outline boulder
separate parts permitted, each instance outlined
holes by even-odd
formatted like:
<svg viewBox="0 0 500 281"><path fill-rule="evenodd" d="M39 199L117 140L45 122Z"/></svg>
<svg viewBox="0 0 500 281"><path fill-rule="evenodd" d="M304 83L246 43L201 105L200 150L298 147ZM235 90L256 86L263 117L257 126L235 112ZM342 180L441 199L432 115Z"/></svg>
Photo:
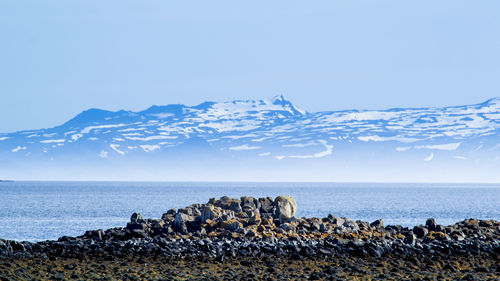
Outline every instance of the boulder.
<svg viewBox="0 0 500 281"><path fill-rule="evenodd" d="M203 207L202 206L201 216L200 218L203 223L207 221L208 220L212 220L216 218L215 209L215 208L213 205L209 204Z"/></svg>
<svg viewBox="0 0 500 281"><path fill-rule="evenodd" d="M331 231L330 227L326 224L325 223L321 223L319 229L320 232L325 233L330 233Z"/></svg>
<svg viewBox="0 0 500 281"><path fill-rule="evenodd" d="M342 223L343 232L354 232L360 230L358 225L355 221L349 220L345 220L343 224Z"/></svg>
<svg viewBox="0 0 500 281"><path fill-rule="evenodd" d="M371 227L378 228L382 228L384 227L384 223L383 219L379 219L375 221L370 224Z"/></svg>
<svg viewBox="0 0 500 281"><path fill-rule="evenodd" d="M413 232L418 238L422 238L426 236L429 232L429 231L426 227L420 226L416 226L413 228Z"/></svg>
<svg viewBox="0 0 500 281"><path fill-rule="evenodd" d="M148 228L147 224L143 223L127 223L126 229L137 229L144 230L144 231L148 229Z"/></svg>
<svg viewBox="0 0 500 281"><path fill-rule="evenodd" d="M259 209L260 213L273 213L273 209L274 205L273 199L269 197L265 197L267 198L259 198L258 201Z"/></svg>
<svg viewBox="0 0 500 281"><path fill-rule="evenodd" d="M284 223L280 225L280 228L286 231L288 231L292 230L292 225L289 223Z"/></svg>
<svg viewBox="0 0 500 281"><path fill-rule="evenodd" d="M188 206L190 207L183 208L178 210L178 213L182 213L187 215L190 216L200 216L201 214L201 213L198 208L197 208L194 206Z"/></svg>
<svg viewBox="0 0 500 281"><path fill-rule="evenodd" d="M432 231L428 234L427 239L429 240L433 240L446 241L450 240L450 237L446 234L442 232L436 231Z"/></svg>
<svg viewBox="0 0 500 281"><path fill-rule="evenodd" d="M238 199L227 197L229 196L224 196L217 200L215 199L210 199L209 202L209 204L211 204L217 207L219 207L226 210L231 210L231 208L237 208L235 203L239 204L240 203Z"/></svg>
<svg viewBox="0 0 500 281"><path fill-rule="evenodd" d="M436 230L437 224L434 218L429 218L426 222L426 228L430 230L430 231L434 231Z"/></svg>
<svg viewBox="0 0 500 281"><path fill-rule="evenodd" d="M141 223L143 222L143 218L141 214L139 213L133 213L130 219L130 223L134 224Z"/></svg>
<svg viewBox="0 0 500 281"><path fill-rule="evenodd" d="M241 206L242 210L250 215L251 213L255 214L255 213L259 212L257 199L250 197L248 197L244 196L240 198L241 202Z"/></svg>
<svg viewBox="0 0 500 281"><path fill-rule="evenodd" d="M178 211L174 208L175 209L171 209L166 212L167 213L162 214L162 215L161 219L165 221L166 222L173 221L174 219L174 217L177 212Z"/></svg>
<svg viewBox="0 0 500 281"><path fill-rule="evenodd" d="M415 234L411 231L405 234L404 243L414 246L416 242L416 238Z"/></svg>
<svg viewBox="0 0 500 281"><path fill-rule="evenodd" d="M331 218L332 225L333 224L337 226L342 226L344 224L345 220L342 218L331 215L333 216L330 218L330 215L329 216L330 220Z"/></svg>
<svg viewBox="0 0 500 281"><path fill-rule="evenodd" d="M255 224L258 225L260 224L262 220L261 221L260 213L259 215L258 213L253 216L249 218L248 223L251 225Z"/></svg>
<svg viewBox="0 0 500 281"><path fill-rule="evenodd" d="M232 223L227 227L228 230L232 232L236 232L243 228L243 226L241 222L237 221L236 221Z"/></svg>
<svg viewBox="0 0 500 281"><path fill-rule="evenodd" d="M183 233L187 233L187 229L186 222L191 221L193 221L193 219L189 216L183 213L177 213L174 217L174 221L172 227L174 231Z"/></svg>
<svg viewBox="0 0 500 281"><path fill-rule="evenodd" d="M237 201L232 201L230 204L229 208L230 210L235 212L236 213L242 212L242 207L241 207L239 202Z"/></svg>
<svg viewBox="0 0 500 281"><path fill-rule="evenodd" d="M276 218L284 217L285 218L290 218L294 216L297 209L297 204L295 200L295 199L290 196L279 196L275 198L274 203L274 214Z"/></svg>

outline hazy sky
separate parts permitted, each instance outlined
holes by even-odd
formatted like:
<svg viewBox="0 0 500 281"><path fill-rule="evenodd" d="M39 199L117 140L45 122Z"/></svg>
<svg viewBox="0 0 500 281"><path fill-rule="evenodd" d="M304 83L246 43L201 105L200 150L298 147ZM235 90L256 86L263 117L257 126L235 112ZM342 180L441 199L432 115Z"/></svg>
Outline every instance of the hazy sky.
<svg viewBox="0 0 500 281"><path fill-rule="evenodd" d="M299 106L311 112L337 109L435 106L477 103L500 94L500 1L283 1L159 1L66 1L6 1L0 0L0 132L49 127L63 123L85 109L92 107L114 110L120 109L141 110L153 104L181 103L195 105L207 100L260 99L282 94Z"/></svg>

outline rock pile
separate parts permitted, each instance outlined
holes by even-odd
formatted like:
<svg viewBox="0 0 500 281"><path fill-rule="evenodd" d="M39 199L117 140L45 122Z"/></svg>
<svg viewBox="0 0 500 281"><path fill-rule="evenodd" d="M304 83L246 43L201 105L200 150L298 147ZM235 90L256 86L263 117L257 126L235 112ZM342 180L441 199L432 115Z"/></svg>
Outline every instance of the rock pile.
<svg viewBox="0 0 500 281"><path fill-rule="evenodd" d="M172 209L163 214L161 219L143 219L140 213L134 213L126 227L129 233L124 233L125 238L134 237L138 238L162 236L170 238L183 238L187 239L205 237L253 237L257 238L276 237L280 238L289 237L298 237L297 229L302 229L301 235L305 235L311 229L315 227L319 230L323 224L323 233L330 231L322 221L316 219L310 226L305 220L294 217L297 207L296 201L291 196L279 196L274 199L270 198L256 198L243 196L239 199L224 197L211 199L205 204L194 204L178 210ZM342 224L337 225L342 228Z"/></svg>
<svg viewBox="0 0 500 281"><path fill-rule="evenodd" d="M484 220L470 219L448 226L438 225L434 219L429 219L425 224L409 228L396 225L385 226L382 218L371 223L329 215L324 218L296 218L297 202L290 196L279 196L274 199L266 198L243 197L239 199L224 197L218 199L212 198L205 204L194 204L178 210L174 209L169 210L159 219L145 219L138 213L134 213L126 227L88 231L80 237L62 237L57 241L46 241L35 243L0 240L0 256L39 254L62 256L97 255L105 254L114 256L134 254L177 256L213 256L211 257L270 255L324 255L353 254L361 256L380 256L390 253L415 253L477 254L500 255L500 222L493 220Z"/></svg>

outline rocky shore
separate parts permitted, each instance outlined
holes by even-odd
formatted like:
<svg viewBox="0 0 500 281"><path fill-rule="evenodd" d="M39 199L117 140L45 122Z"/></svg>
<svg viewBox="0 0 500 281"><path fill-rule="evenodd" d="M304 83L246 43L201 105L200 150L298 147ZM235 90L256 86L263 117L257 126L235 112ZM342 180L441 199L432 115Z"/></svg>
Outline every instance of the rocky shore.
<svg viewBox="0 0 500 281"><path fill-rule="evenodd" d="M44 241L36 243L0 240L0 275L4 280L60 278L65 279L96 279L103 278L139 280L176 279L180 280L195 279L313 279L416 279L498 280L500 276L500 222L493 220L468 219L448 226L441 225L431 218L421 225L410 228L394 225L385 226L382 219L372 222L357 221L330 215L324 218L296 218L297 203L289 195L275 198L254 198L250 197L210 199L206 204L194 204L178 210L170 209L158 219L145 219L138 213L133 213L126 227L88 231L80 237L62 237L55 241Z"/></svg>

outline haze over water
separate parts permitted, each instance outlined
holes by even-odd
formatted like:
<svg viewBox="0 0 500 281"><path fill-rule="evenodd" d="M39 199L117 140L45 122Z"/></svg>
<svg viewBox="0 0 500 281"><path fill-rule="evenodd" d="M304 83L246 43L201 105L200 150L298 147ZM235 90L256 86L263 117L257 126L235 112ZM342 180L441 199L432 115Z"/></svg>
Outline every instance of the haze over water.
<svg viewBox="0 0 500 281"><path fill-rule="evenodd" d="M64 235L75 236L81 235L87 230L125 226L133 212L140 212L145 218L160 218L163 213L172 208L181 208L194 203L206 203L210 197L228 196L233 197L247 196L260 197L283 195L291 195L297 200L298 208L296 216L323 217L332 214L357 220L372 221L383 217L385 224L399 224L410 227L419 224L424 224L427 218L433 217L441 224L448 225L467 218L500 219L500 184L428 184L364 183L255 183L171 182L1 182L0 190L0 238L7 239L35 241L54 239Z"/></svg>

